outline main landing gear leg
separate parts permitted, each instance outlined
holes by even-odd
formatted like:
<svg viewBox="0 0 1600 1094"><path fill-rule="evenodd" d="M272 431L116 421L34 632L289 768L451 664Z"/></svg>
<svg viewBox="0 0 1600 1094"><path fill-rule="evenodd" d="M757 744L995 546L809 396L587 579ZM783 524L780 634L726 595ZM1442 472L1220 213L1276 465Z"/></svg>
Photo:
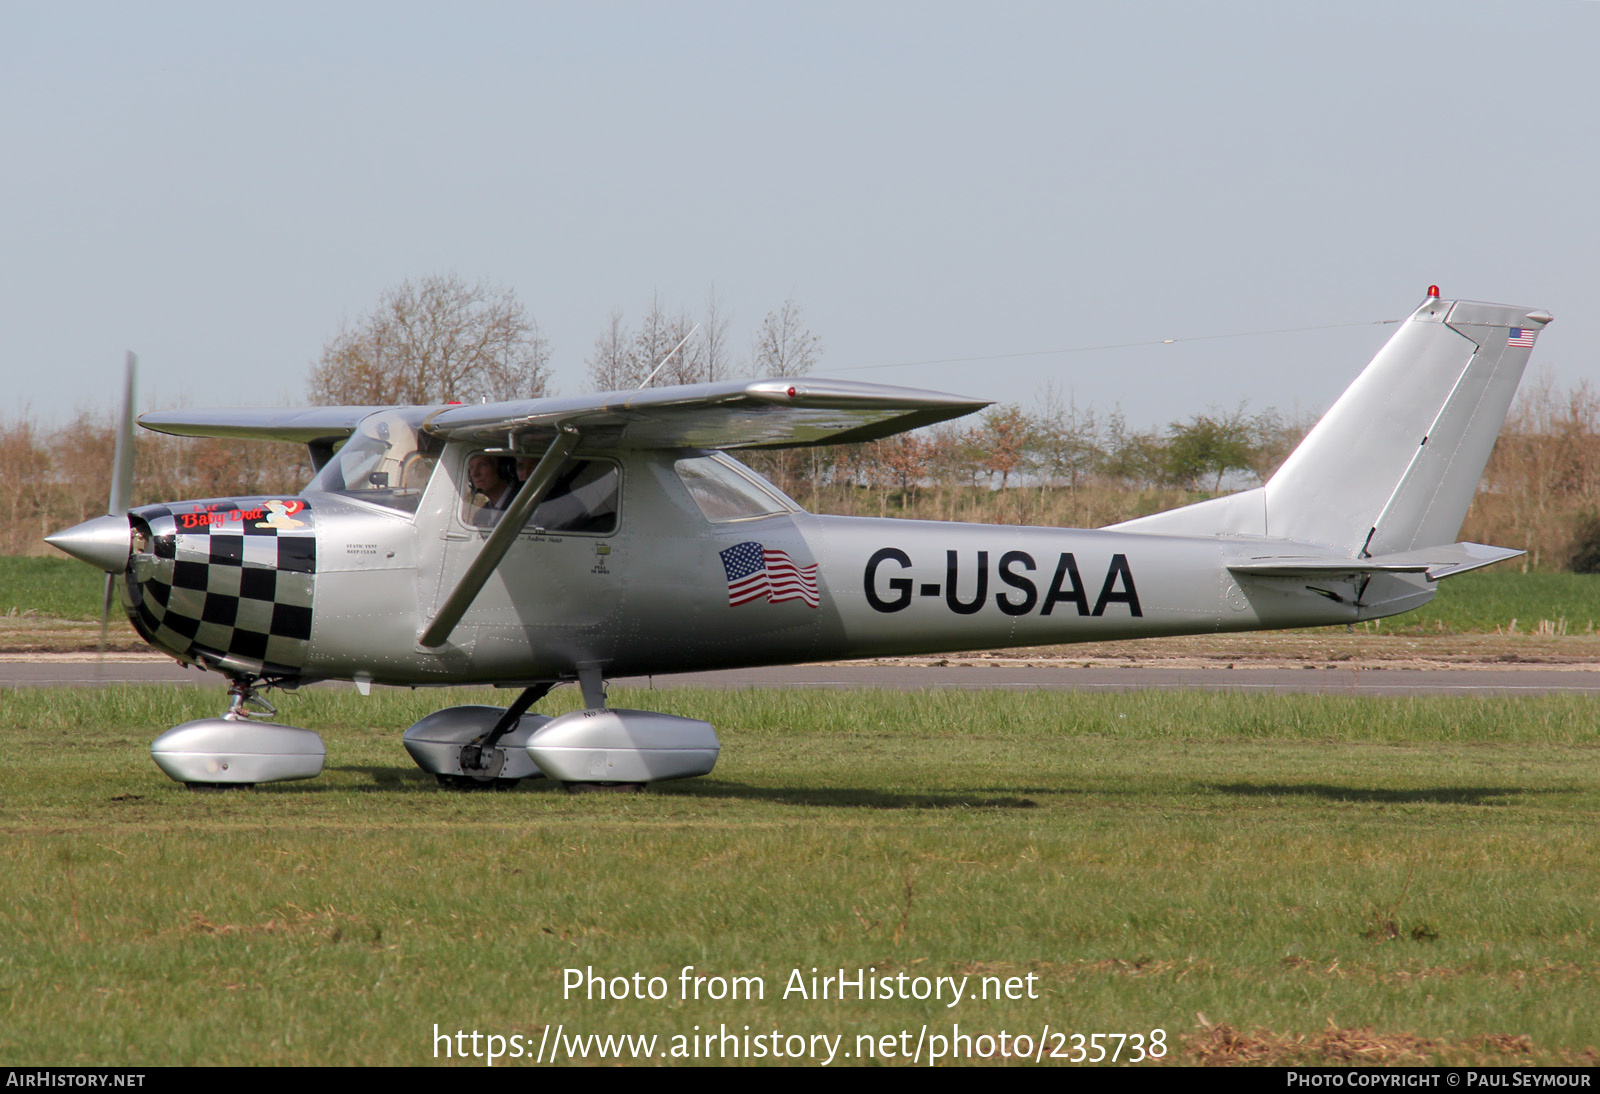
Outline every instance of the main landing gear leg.
<svg viewBox="0 0 1600 1094"><path fill-rule="evenodd" d="M461 790L510 789L522 779L543 777L540 770L526 752L527 740L551 719L527 712L555 686L555 681L538 682L522 691L508 709L484 705L460 706L436 711L407 729L403 743L414 761L443 787Z"/></svg>
<svg viewBox="0 0 1600 1094"><path fill-rule="evenodd" d="M497 747L500 741L520 724L522 716L553 689L555 682L542 682L524 690L500 717L490 731L480 739L462 746L459 762L463 774L459 776L441 774L437 776L441 785L459 789L474 789L488 787L499 789L511 789L519 780L498 778L505 759L504 754Z"/></svg>
<svg viewBox="0 0 1600 1094"><path fill-rule="evenodd" d="M584 662L576 667L586 710L605 710L606 698L601 662Z"/></svg>
<svg viewBox="0 0 1600 1094"><path fill-rule="evenodd" d="M606 697L602 662L583 662L576 666L586 712L606 711ZM645 783L632 781L600 781L564 779L562 785L569 794L600 792L637 793L645 790ZM604 768L597 763L598 770L591 770L591 774L604 773Z"/></svg>
<svg viewBox="0 0 1600 1094"><path fill-rule="evenodd" d="M484 789L509 785L521 778L548 777L576 792L590 790L635 791L648 782L709 774L721 748L710 723L644 711L606 707L600 663L576 666L586 708L553 717L526 712L556 684L552 681L531 686L506 710L488 706L453 707L433 713L405 731L405 747L419 766L449 788Z"/></svg>

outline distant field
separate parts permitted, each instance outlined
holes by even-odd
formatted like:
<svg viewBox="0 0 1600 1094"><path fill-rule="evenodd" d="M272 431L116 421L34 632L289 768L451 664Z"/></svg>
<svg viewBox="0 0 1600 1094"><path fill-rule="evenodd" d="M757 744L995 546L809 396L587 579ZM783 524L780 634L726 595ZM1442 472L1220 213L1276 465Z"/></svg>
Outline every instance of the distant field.
<svg viewBox="0 0 1600 1094"><path fill-rule="evenodd" d="M561 1041L564 1061L590 1033L653 1036L652 1062L708 1033L752 1034L835 1038L838 1053L960 1050L998 1052L1003 1030L1014 1054L1133 1051L1134 1042L1089 1036L1136 1033L1175 1063L1593 1063L1600 1036L1600 760L1593 702L1579 698L1373 700L1204 694L618 692L614 703L711 718L725 743L715 775L632 794L567 795L542 782L497 795L440 791L403 754L399 730L429 710L482 695L314 689L280 698L284 719L324 733L330 767L319 780L227 793L185 792L150 764L147 744L165 726L214 711L214 693L150 687L80 691L9 690L0 700L0 856L7 914L0 918L0 1061L31 1064L411 1064L436 1062L435 1032L498 1035L502 1052ZM1018 999L784 999L784 988L840 970L1015 984ZM563 998L564 969L660 979L664 1000ZM697 975L705 995L737 976L760 980L761 999L682 999Z"/></svg>
<svg viewBox="0 0 1600 1094"><path fill-rule="evenodd" d="M1419 611L1371 626L1379 633L1397 630L1468 633L1510 630L1514 624L1520 634L1537 632L1543 622L1551 632L1588 634L1600 623L1600 575L1521 573L1507 566L1444 581L1434 602ZM0 556L0 615L33 613L39 616L78 620L98 620L104 577L86 565L70 559Z"/></svg>
<svg viewBox="0 0 1600 1094"><path fill-rule="evenodd" d="M1516 629L1518 633L1536 633L1544 623L1546 633L1592 633L1600 624L1600 575L1534 572L1523 574L1508 565L1502 569L1493 568L1444 581L1433 601L1420 610L1381 623L1382 628L1411 628L1424 631L1487 632Z"/></svg>
<svg viewBox="0 0 1600 1094"><path fill-rule="evenodd" d="M0 615L33 615L43 617L78 620L99 620L105 574L75 559L19 556L0 556Z"/></svg>

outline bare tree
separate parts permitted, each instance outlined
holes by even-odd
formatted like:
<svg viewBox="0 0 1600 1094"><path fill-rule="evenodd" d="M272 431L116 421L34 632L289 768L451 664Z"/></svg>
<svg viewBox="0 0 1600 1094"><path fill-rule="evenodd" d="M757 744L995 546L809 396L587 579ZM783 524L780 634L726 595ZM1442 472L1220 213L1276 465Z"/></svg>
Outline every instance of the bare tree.
<svg viewBox="0 0 1600 1094"><path fill-rule="evenodd" d="M752 372L759 377L796 376L807 374L815 367L821 355L821 339L806 327L800 307L791 298L765 316L756 334L752 350ZM760 470L773 475L788 488L788 484L797 483L803 474L802 463L809 464L812 507L816 507L819 501L825 465L836 457L831 449L813 448L804 454L792 449L776 451Z"/></svg>
<svg viewBox="0 0 1600 1094"><path fill-rule="evenodd" d="M650 310L645 317L635 341L635 355L643 372L640 382L661 366L652 383L656 386L668 386L701 382L700 365L693 345L685 344L678 352L672 353L690 334L694 326L685 310L674 316L664 312L658 296L653 298Z"/></svg>
<svg viewBox="0 0 1600 1094"><path fill-rule="evenodd" d="M0 423L0 550L7 554L21 554L33 547L34 542L50 532L51 447L29 419L29 412L25 409L18 418ZM102 468L103 494L109 491L110 473ZM86 501L95 496L86 491Z"/></svg>
<svg viewBox="0 0 1600 1094"><path fill-rule="evenodd" d="M1047 382L1038 397L1040 408L1035 420L1037 455L1041 473L1041 488L1065 481L1071 497L1075 499L1081 484L1097 470L1105 454L1099 442L1099 427L1093 408L1080 409L1070 392L1064 399L1053 382Z"/></svg>
<svg viewBox="0 0 1600 1094"><path fill-rule="evenodd" d="M806 327L800 307L790 298L778 309L767 314L756 335L753 353L753 369L758 376L799 376L811 371L820 359L822 349L820 338Z"/></svg>
<svg viewBox="0 0 1600 1094"><path fill-rule="evenodd" d="M709 295L700 336L696 340L694 349L699 371L704 382L715 382L726 378L730 370L730 365L727 333L729 322L713 285Z"/></svg>
<svg viewBox="0 0 1600 1094"><path fill-rule="evenodd" d="M612 311L606 329L596 340L594 349L586 361L591 384L596 391L617 391L637 388L649 372L639 370L634 343L634 336L625 323L621 311Z"/></svg>
<svg viewBox="0 0 1600 1094"><path fill-rule="evenodd" d="M384 292L376 308L353 326L342 329L326 347L311 376L310 395L315 402L341 404L420 404L457 400L533 398L544 394L549 379L548 344L513 292L482 282L469 284L453 274L406 281Z"/></svg>
<svg viewBox="0 0 1600 1094"><path fill-rule="evenodd" d="M596 391L627 390L639 387L661 365L652 383L659 386L705 383L726 377L728 370L727 332L728 322L713 290L698 332L690 338L696 326L686 309L670 315L655 295L637 333L628 328L620 311L613 312L605 331L596 339L594 350L586 360L590 382ZM689 339L676 353L672 350Z"/></svg>

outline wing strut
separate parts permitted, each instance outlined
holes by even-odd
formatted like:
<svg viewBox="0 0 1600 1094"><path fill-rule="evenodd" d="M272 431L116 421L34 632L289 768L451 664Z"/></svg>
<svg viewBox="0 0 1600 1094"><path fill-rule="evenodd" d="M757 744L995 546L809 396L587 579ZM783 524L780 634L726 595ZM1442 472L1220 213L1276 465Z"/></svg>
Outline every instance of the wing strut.
<svg viewBox="0 0 1600 1094"><path fill-rule="evenodd" d="M558 472L580 439L577 428L563 425L529 477L523 484L459 582L443 603L433 620L418 639L420 645L431 649L442 645L447 639L520 533L534 510L550 489Z"/></svg>

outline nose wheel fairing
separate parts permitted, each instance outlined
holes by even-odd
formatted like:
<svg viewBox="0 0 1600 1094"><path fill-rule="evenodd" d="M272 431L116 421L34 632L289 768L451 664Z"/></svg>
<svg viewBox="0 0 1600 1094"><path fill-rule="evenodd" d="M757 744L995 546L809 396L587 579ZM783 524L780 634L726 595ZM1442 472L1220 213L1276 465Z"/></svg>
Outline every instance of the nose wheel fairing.
<svg viewBox="0 0 1600 1094"><path fill-rule="evenodd" d="M165 732L151 744L152 759L170 778L194 787L245 787L260 783L313 778L322 772L326 750L318 734L308 729L229 716L190 721Z"/></svg>

